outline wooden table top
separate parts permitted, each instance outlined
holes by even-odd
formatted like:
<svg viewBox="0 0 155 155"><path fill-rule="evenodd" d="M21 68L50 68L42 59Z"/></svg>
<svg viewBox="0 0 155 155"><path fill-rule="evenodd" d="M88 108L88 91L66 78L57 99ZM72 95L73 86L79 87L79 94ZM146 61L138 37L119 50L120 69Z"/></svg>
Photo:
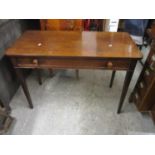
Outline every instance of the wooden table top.
<svg viewBox="0 0 155 155"><path fill-rule="evenodd" d="M142 54L137 47L133 41L128 33L122 32L90 32L82 31L84 32L66 31L26 31L14 44L13 46L7 49L6 54L6 55L11 56L44 56L53 57L57 56L62 57L89 57L110 58L127 58L138 59L142 58Z"/></svg>

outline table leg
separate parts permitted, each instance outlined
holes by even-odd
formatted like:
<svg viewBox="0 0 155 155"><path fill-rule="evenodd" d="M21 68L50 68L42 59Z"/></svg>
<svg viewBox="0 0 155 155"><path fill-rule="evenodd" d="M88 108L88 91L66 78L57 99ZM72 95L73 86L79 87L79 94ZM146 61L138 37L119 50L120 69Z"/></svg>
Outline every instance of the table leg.
<svg viewBox="0 0 155 155"><path fill-rule="evenodd" d="M31 108L33 108L33 106L30 94L26 83L25 78L24 78L22 73L22 69L17 69L19 68L15 69L17 76L19 79L21 84L26 97L28 101L30 109Z"/></svg>
<svg viewBox="0 0 155 155"><path fill-rule="evenodd" d="M39 84L42 85L42 84L41 71L40 69L37 69L37 73L38 79Z"/></svg>
<svg viewBox="0 0 155 155"><path fill-rule="evenodd" d="M133 63L129 70L127 72L125 78L122 92L120 100L117 111L118 114L121 112L122 106L126 96L129 85L134 72L135 67L136 63L137 62Z"/></svg>
<svg viewBox="0 0 155 155"><path fill-rule="evenodd" d="M53 77L54 76L53 69L49 69L50 77Z"/></svg>
<svg viewBox="0 0 155 155"><path fill-rule="evenodd" d="M112 74L110 83L109 87L111 88L113 85L113 83L116 71L113 71Z"/></svg>

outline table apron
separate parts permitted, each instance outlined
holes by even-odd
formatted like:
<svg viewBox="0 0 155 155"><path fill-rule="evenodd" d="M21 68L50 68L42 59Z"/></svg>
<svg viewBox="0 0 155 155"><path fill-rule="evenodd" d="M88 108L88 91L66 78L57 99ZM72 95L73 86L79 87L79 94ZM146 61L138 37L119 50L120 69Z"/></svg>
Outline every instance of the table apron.
<svg viewBox="0 0 155 155"><path fill-rule="evenodd" d="M15 68L38 68L42 69L46 68L61 69L97 69L116 70L130 70L131 67L130 67L134 60L132 59L111 58L103 58L105 59L99 58L59 58L33 57L11 57L11 60Z"/></svg>

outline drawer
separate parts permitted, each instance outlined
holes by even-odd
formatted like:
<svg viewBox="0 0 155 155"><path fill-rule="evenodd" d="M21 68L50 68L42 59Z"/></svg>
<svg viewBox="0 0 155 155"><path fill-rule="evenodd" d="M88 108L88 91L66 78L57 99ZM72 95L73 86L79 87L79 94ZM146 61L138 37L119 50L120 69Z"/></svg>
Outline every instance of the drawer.
<svg viewBox="0 0 155 155"><path fill-rule="evenodd" d="M76 68L83 69L108 69L113 70L111 69L123 70L127 70L129 67L131 63L131 61L130 60L112 59L106 59L80 58L67 58L69 57L63 58L65 57L61 58L37 57L39 58L33 57L15 57L17 58L12 58L13 63L16 67L27 68L68 68L72 69Z"/></svg>
<svg viewBox="0 0 155 155"><path fill-rule="evenodd" d="M33 57L34 58L30 57L21 57L23 58L18 57L16 58L11 58L11 60L14 66L16 67L31 68L35 68L39 67L39 63L38 59Z"/></svg>
<svg viewBox="0 0 155 155"><path fill-rule="evenodd" d="M155 49L155 40L153 40L151 44L151 48L154 49Z"/></svg>
<svg viewBox="0 0 155 155"><path fill-rule="evenodd" d="M139 96L142 98L145 96L147 89L147 87L144 81L141 81L139 82L137 87Z"/></svg>
<svg viewBox="0 0 155 155"><path fill-rule="evenodd" d="M147 68L148 66L151 70L155 71L155 51L151 50L148 57L146 61L147 65Z"/></svg>
<svg viewBox="0 0 155 155"><path fill-rule="evenodd" d="M146 85L149 86L153 79L154 79L155 75L155 73L149 69L145 69L145 70L143 74L143 78Z"/></svg>
<svg viewBox="0 0 155 155"><path fill-rule="evenodd" d="M56 58L54 59L40 59L40 65L45 66L50 66L54 68L80 68L87 69L92 68L97 69L95 68L102 69L128 69L130 64L130 61L118 60L99 59L83 58L65 58L59 59L61 58Z"/></svg>
<svg viewBox="0 0 155 155"><path fill-rule="evenodd" d="M137 107L139 107L141 103L141 99L139 94L137 93L139 92L135 92L133 97L133 101Z"/></svg>
<svg viewBox="0 0 155 155"><path fill-rule="evenodd" d="M144 102L143 104L144 100L144 99L146 95L147 90L147 86L145 84L143 80L137 84L135 92L133 98L133 100L139 111L145 111L144 104L143 106Z"/></svg>
<svg viewBox="0 0 155 155"><path fill-rule="evenodd" d="M144 112L149 111L149 109L147 105L145 104L144 106L144 101L143 100L138 93L139 92L136 92L133 97L133 100L136 106L139 111Z"/></svg>

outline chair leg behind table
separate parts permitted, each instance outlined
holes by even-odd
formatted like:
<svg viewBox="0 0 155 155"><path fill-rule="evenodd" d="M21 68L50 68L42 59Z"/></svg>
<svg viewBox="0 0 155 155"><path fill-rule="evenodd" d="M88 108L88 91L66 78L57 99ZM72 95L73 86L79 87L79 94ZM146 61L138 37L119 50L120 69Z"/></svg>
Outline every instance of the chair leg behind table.
<svg viewBox="0 0 155 155"><path fill-rule="evenodd" d="M53 69L49 69L50 77L53 77L54 76Z"/></svg>
<svg viewBox="0 0 155 155"><path fill-rule="evenodd" d="M41 69L37 69L37 72L38 82L41 86L42 84L42 78L41 73ZM53 69L48 69L49 71L50 77L53 77L54 73L53 74Z"/></svg>
<svg viewBox="0 0 155 155"><path fill-rule="evenodd" d="M38 82L41 86L42 84L41 71L40 69L37 69Z"/></svg>
<svg viewBox="0 0 155 155"><path fill-rule="evenodd" d="M76 76L76 78L79 79L79 70L77 69L75 70Z"/></svg>
<svg viewBox="0 0 155 155"><path fill-rule="evenodd" d="M109 87L112 88L113 84L113 83L115 76L116 71L113 71L112 74Z"/></svg>
<svg viewBox="0 0 155 155"><path fill-rule="evenodd" d="M23 76L22 69L17 68L15 69L18 79L19 77L20 82L24 92L29 104L29 106L32 110L33 106L31 98L27 85L24 77Z"/></svg>

